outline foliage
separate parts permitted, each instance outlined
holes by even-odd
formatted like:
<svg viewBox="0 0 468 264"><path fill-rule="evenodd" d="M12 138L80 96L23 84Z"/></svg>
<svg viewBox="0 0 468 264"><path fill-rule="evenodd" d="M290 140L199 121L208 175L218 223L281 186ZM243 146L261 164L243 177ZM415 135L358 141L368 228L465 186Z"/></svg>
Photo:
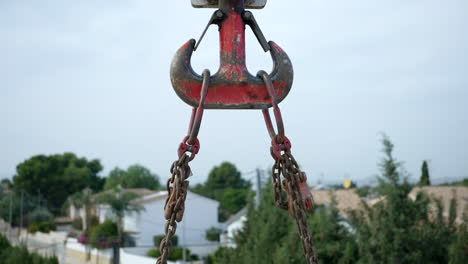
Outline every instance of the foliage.
<svg viewBox="0 0 468 264"><path fill-rule="evenodd" d="M445 221L442 213L443 209L440 201L434 201L436 205L436 213L431 217L429 207L430 199L423 193L419 193L414 201L407 196L413 187L407 181L401 163L396 161L392 154L394 146L385 135L382 141L384 146L383 150L384 156L380 164L381 174L377 189L381 195L385 196L385 201L370 207L364 205L363 211L354 211L352 215L352 225L356 232L356 239L360 257L358 263L448 263L448 247L453 239L453 221Z"/></svg>
<svg viewBox="0 0 468 264"><path fill-rule="evenodd" d="M212 227L206 231L206 239L209 241L220 241L220 237L221 231L220 229L215 227Z"/></svg>
<svg viewBox="0 0 468 264"><path fill-rule="evenodd" d="M81 226L80 230L84 229L87 230L93 226L92 219L93 221L93 216L91 212L91 209L95 206L96 202L94 197L90 188L85 188L85 189L79 192L74 193L67 201L67 204L72 205L77 208L83 208L84 210L85 218L80 220L82 221ZM76 225L78 227L80 227L77 223ZM96 224L98 223L93 223Z"/></svg>
<svg viewBox="0 0 468 264"><path fill-rule="evenodd" d="M431 185L427 161L424 160L421 169L421 175L419 185L422 186L426 186Z"/></svg>
<svg viewBox="0 0 468 264"><path fill-rule="evenodd" d="M29 220L30 224L33 224L43 222L51 222L55 219L54 218L52 214L48 209L44 207L40 207L32 211L29 215Z"/></svg>
<svg viewBox="0 0 468 264"><path fill-rule="evenodd" d="M159 177L148 169L140 165L137 164L129 166L125 171L117 167L111 171L106 179L104 189L107 190L112 189L120 185L121 187L126 188L145 188L153 190L157 190L161 188Z"/></svg>
<svg viewBox="0 0 468 264"><path fill-rule="evenodd" d="M152 249L147 252L147 256L155 258L159 258L157 257L161 256L160 250L156 248L154 249Z"/></svg>
<svg viewBox="0 0 468 264"><path fill-rule="evenodd" d="M98 248L107 248L112 247L112 245L120 243L117 224L109 220L105 220L103 223L96 226L91 230L91 234L89 238L89 242L93 247Z"/></svg>
<svg viewBox="0 0 468 264"><path fill-rule="evenodd" d="M16 169L17 173L13 178L13 187L17 192L23 190L29 193L41 193L47 201L47 206L50 211L55 214L59 214L60 210L70 194L80 191L86 187L89 187L95 191L101 190L104 182L97 174L103 169L99 160L88 160L85 158L78 158L74 153L63 153L65 154L45 155L40 155L34 156L17 165Z"/></svg>
<svg viewBox="0 0 468 264"><path fill-rule="evenodd" d="M14 247L10 244L5 236L0 235L0 264L59 264L57 257L43 257L35 253L29 253L26 247Z"/></svg>
<svg viewBox="0 0 468 264"><path fill-rule="evenodd" d="M140 205L135 204L132 202L140 196L133 192L125 192L120 186L110 191L105 192L98 197L98 201L105 204L109 205L112 214L115 218L117 224L118 236L119 239L122 240L123 217L125 216L125 213L132 212L138 212L145 209Z"/></svg>
<svg viewBox="0 0 468 264"><path fill-rule="evenodd" d="M250 183L242 178L240 173L237 169L234 164L227 162L223 162L219 166L215 166L210 172L207 179L204 184L198 184L191 190L194 192L199 194L216 200L220 202L220 206L219 217L220 221L225 221L231 215L235 213L247 205L247 199L249 195Z"/></svg>
<svg viewBox="0 0 468 264"><path fill-rule="evenodd" d="M13 226L19 226L21 217L20 218L21 210L21 193L4 193L0 187L0 218L2 218L8 222L10 215L10 198L11 200L11 204L12 222ZM28 218L27 215L38 207L38 197L29 195L23 193L23 226L27 226L28 222Z"/></svg>
<svg viewBox="0 0 468 264"><path fill-rule="evenodd" d="M13 187L12 186L12 183L10 179L6 178L5 178L1 180L0 183L0 184L4 185L9 188Z"/></svg>
<svg viewBox="0 0 468 264"><path fill-rule="evenodd" d="M221 197L220 203L221 205L221 212L225 214L226 215L230 215L234 214L239 211L246 206L247 202L247 198L250 192L250 190L246 188L244 189L240 189L226 188L223 193Z"/></svg>
<svg viewBox="0 0 468 264"><path fill-rule="evenodd" d="M302 245L298 235L296 224L290 217L287 211L281 210L276 207L274 203L274 198L271 183L264 189L260 205L256 210L254 206L250 205L247 215L247 220L243 229L235 236L234 241L238 247L234 248L221 248L209 257L209 262L216 264L223 263L229 264L239 263L274 264L278 263L305 264L305 260L302 254ZM315 245L319 254L319 258L324 260L324 263L352 263L356 258L357 253L356 246L351 235L341 222L345 221L339 215L334 203L331 208L321 207L316 208L314 214L310 214L308 220L316 241Z"/></svg>
<svg viewBox="0 0 468 264"><path fill-rule="evenodd" d="M168 260L176 261L177 260L182 260L183 258L183 248L173 248L168 258ZM156 249L152 249L147 252L147 256L155 258L157 258L160 256L161 256L160 250L155 248ZM197 260L200 258L196 255L194 255L190 254L190 250L189 249L185 249L187 259L190 260Z"/></svg>
<svg viewBox="0 0 468 264"><path fill-rule="evenodd" d="M468 187L468 178L466 178L464 179L459 181L448 183L444 183L440 185L456 186L463 186Z"/></svg>
<svg viewBox="0 0 468 264"><path fill-rule="evenodd" d="M163 238L166 237L163 235L157 235L153 237L153 240L154 246L159 247ZM178 237L177 235L173 235L170 240L173 247L177 247L178 245Z"/></svg>
<svg viewBox="0 0 468 264"><path fill-rule="evenodd" d="M73 226L71 227L77 230L83 230L83 220L80 216L79 218L77 218L73 220L71 225Z"/></svg>
<svg viewBox="0 0 468 264"><path fill-rule="evenodd" d="M358 188L354 191L359 195L357 196L363 197L367 197L372 194L372 187L370 186L363 186Z"/></svg>
<svg viewBox="0 0 468 264"><path fill-rule="evenodd" d="M384 196L384 200L369 208L364 201L360 210L350 211L349 219L342 218L338 212L335 201L328 207L318 206L309 214L308 222L313 235L314 245L321 263L356 263L360 264L383 263L449 263L454 264L465 263L468 256L468 234L467 219L459 226L455 224L457 203L453 198L450 204L448 217L444 217L442 202L431 198L424 193L418 193L413 201L408 194L414 188L407 181L401 163L394 159L392 154L394 146L387 137L383 137L384 156L380 165L381 174L378 178L380 184L372 191ZM264 190L262 199L258 209L249 204L246 221L243 228L234 238L235 248L221 248L208 258L208 263L212 264L227 263L244 263L269 264L284 263L301 264L305 263L297 230L287 211L277 209L274 205L272 192L270 186Z"/></svg>
<svg viewBox="0 0 468 264"><path fill-rule="evenodd" d="M52 222L38 222L31 224L27 229L29 233L35 233L37 232L48 233L51 231L55 231L56 229L56 227L54 223Z"/></svg>
<svg viewBox="0 0 468 264"><path fill-rule="evenodd" d="M465 264L468 258L468 215L466 215L465 213L463 222L458 228L457 236L453 243L450 245L449 250L449 264ZM467 210L464 211L467 212Z"/></svg>
<svg viewBox="0 0 468 264"><path fill-rule="evenodd" d="M6 236L0 234L0 253L11 247L11 245L9 241Z"/></svg>

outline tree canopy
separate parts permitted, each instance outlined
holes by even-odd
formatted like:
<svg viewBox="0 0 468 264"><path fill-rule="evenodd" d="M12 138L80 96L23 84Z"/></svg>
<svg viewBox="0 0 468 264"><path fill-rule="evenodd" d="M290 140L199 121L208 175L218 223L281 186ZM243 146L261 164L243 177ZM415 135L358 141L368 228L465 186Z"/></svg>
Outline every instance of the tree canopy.
<svg viewBox="0 0 468 264"><path fill-rule="evenodd" d="M443 206L441 201L432 199L423 193L419 193L414 201L408 195L414 186L408 183L401 163L392 156L394 146L386 136L382 139L384 156L380 164L379 184L375 191L383 200L372 206L362 203L362 208L342 216L337 209L335 200L330 206L317 206L313 212L308 213L308 223L313 235L313 239L320 263L356 263L360 264L383 263L441 263L460 264L465 263L468 256L468 231L467 218L459 227L455 224L457 204L453 199L450 205L448 218L443 215ZM260 264L306 264L296 225L286 211L278 209L274 203L271 183L263 192L261 203L257 208L250 205L247 214L247 219L243 227L234 238L235 248L221 248L209 257L210 263L217 264L251 263Z"/></svg>
<svg viewBox="0 0 468 264"><path fill-rule="evenodd" d="M426 186L431 185L430 180L429 171L427 161L424 160L421 168L421 172L420 183L419 181L420 186Z"/></svg>
<svg viewBox="0 0 468 264"><path fill-rule="evenodd" d="M199 194L216 200L220 202L220 208L219 217L220 221L225 221L230 215L235 213L247 205L247 200L251 183L242 178L240 173L235 166L235 165L229 162L222 162L219 166L215 166L210 172L206 181L202 184L198 184L191 190L194 192Z"/></svg>
<svg viewBox="0 0 468 264"><path fill-rule="evenodd" d="M113 189L119 185L124 188L145 188L153 190L161 189L161 185L158 176L145 167L138 164L130 165L126 170L121 169L117 167L112 170L106 180L104 187L105 190Z"/></svg>
<svg viewBox="0 0 468 264"><path fill-rule="evenodd" d="M47 202L47 206L54 214L58 214L69 195L82 190L88 186L94 191L98 191L102 189L104 180L97 175L103 169L99 159L89 160L83 157L79 158L73 153L63 153L65 154L43 155L37 155L32 157L17 165L16 174L13 178L13 187L17 193L22 190L32 194L39 194L45 198Z"/></svg>
<svg viewBox="0 0 468 264"><path fill-rule="evenodd" d="M140 196L136 193L126 191L119 186L110 191L104 192L98 196L97 201L108 205L112 214L117 225L119 240L120 238L122 242L123 226L123 220L126 213L137 212L145 210L143 206L134 203L132 202Z"/></svg>

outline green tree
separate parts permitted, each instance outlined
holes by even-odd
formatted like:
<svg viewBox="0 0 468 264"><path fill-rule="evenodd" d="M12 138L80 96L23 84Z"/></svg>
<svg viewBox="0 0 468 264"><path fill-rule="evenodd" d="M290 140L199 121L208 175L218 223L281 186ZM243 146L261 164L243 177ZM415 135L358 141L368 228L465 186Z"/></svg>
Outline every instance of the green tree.
<svg viewBox="0 0 468 264"><path fill-rule="evenodd" d="M206 235L205 236L208 241L220 241L220 237L221 231L220 229L215 227L211 227L206 231Z"/></svg>
<svg viewBox="0 0 468 264"><path fill-rule="evenodd" d="M116 243L121 243L121 238L119 235L118 228L117 224L109 220L107 220L102 223L96 226L92 229L89 241L92 246L96 248L108 248L112 247Z"/></svg>
<svg viewBox="0 0 468 264"><path fill-rule="evenodd" d="M10 199L12 199L11 203L12 209L11 211L12 215L12 222L13 226L19 226L21 218L21 193L10 193L12 192L5 193L0 187L0 218L2 218L8 222L10 213ZM35 210L42 207L38 202L39 200L37 196L32 196L27 194L23 192L23 220L23 226L26 226L28 223L28 219L30 223L31 221L26 216Z"/></svg>
<svg viewBox="0 0 468 264"><path fill-rule="evenodd" d="M244 227L234 238L235 248L221 248L210 257L212 263L219 264L253 263L258 264L305 264L302 247L296 225L287 212L276 207L271 183L264 189L260 205L256 209L251 202L248 209L247 218ZM357 256L357 248L352 236L344 225L344 219L339 215L334 203L329 207L318 206L313 213L309 213L308 221L314 236L315 245L319 258L325 263L354 263Z"/></svg>
<svg viewBox="0 0 468 264"><path fill-rule="evenodd" d="M449 264L463 264L467 262L468 256L468 208L465 208L465 213L463 216L463 222L457 227L458 229L457 236L453 243L449 246Z"/></svg>
<svg viewBox="0 0 468 264"><path fill-rule="evenodd" d="M442 216L443 209L440 201L435 201L436 205L435 217L430 218L429 204L431 200L423 193L419 193L414 201L407 196L413 187L407 182L401 163L395 160L393 156L394 146L388 137L384 136L382 141L384 157L380 164L381 174L377 190L379 194L385 197L385 201L379 203L370 208L363 203L363 210L354 211L352 215L352 225L356 232L356 237L360 258L358 263L448 263L448 252L447 248L453 238L453 225Z"/></svg>
<svg viewBox="0 0 468 264"><path fill-rule="evenodd" d="M421 169L421 175L419 185L422 186L426 186L431 185L427 161L424 160Z"/></svg>
<svg viewBox="0 0 468 264"><path fill-rule="evenodd" d="M22 246L11 246L11 245L6 237L0 234L0 264L59 264L57 257L42 257L36 253L32 253L28 252L27 248Z"/></svg>
<svg viewBox="0 0 468 264"><path fill-rule="evenodd" d="M117 167L110 172L108 177L106 179L105 187L103 188L107 190L112 189L120 185L124 188L145 188L153 190L156 190L161 188L159 177L148 169L140 165L137 164L129 166L125 171Z"/></svg>
<svg viewBox="0 0 468 264"><path fill-rule="evenodd" d="M101 190L104 182L98 175L102 168L99 160L88 160L85 158L78 158L74 153L63 153L65 154L45 155L39 155L31 157L18 165L16 169L17 173L13 178L13 187L18 194L22 190L30 193L40 193L46 200L48 209L55 214L59 214L65 202L70 194L80 191L88 186L95 191Z"/></svg>
<svg viewBox="0 0 468 264"><path fill-rule="evenodd" d="M74 193L69 199L67 203L77 208L83 208L84 210L84 218L81 220L83 221L82 226L83 230L86 231L91 227L91 216L92 218L91 210L94 206L96 201L95 200L93 196L92 190L89 188L85 188L85 189L79 192Z"/></svg>
<svg viewBox="0 0 468 264"><path fill-rule="evenodd" d="M219 217L220 221L225 221L231 215L235 213L247 205L247 201L251 184L242 178L240 173L237 169L234 164L227 162L222 162L219 166L215 166L210 172L207 179L204 184L198 184L191 190L194 192L199 194L216 200L220 202L220 206Z"/></svg>
<svg viewBox="0 0 468 264"><path fill-rule="evenodd" d="M118 237L122 242L123 236L123 219L126 213L137 212L145 209L142 206L134 203L135 199L139 197L137 193L124 191L120 186L110 191L105 192L98 197L98 201L105 204L109 205L110 210L115 219L117 226L118 233Z"/></svg>

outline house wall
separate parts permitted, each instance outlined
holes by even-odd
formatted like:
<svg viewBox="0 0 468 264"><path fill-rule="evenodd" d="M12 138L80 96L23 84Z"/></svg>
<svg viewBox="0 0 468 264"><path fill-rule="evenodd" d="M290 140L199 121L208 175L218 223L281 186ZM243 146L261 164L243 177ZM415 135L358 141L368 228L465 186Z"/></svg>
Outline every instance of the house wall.
<svg viewBox="0 0 468 264"><path fill-rule="evenodd" d="M188 192L185 204L184 220L177 225L177 234L180 246L185 245L192 249L193 253L203 256L213 252L218 247L218 243L213 243L205 239L206 230L212 227L220 227L218 220L218 210L219 202L204 197L190 192ZM154 245L153 238L156 235L164 235L164 228L166 221L164 217L164 208L166 196L163 196L158 199L150 202L143 203L145 210L138 213L133 212L125 215L123 223L125 232L130 232L135 239L136 247L142 248L146 252ZM113 218L108 206L104 205L99 205L99 217L101 222L108 218Z"/></svg>
<svg viewBox="0 0 468 264"><path fill-rule="evenodd" d="M215 201L193 193L188 192L186 202L184 217L183 221L177 225L177 235L179 239L179 245L196 246L211 244L211 242L205 239L206 230L212 227L219 227L218 216L218 209L219 203ZM149 246L153 245L153 235L164 235L164 228L166 220L164 217L164 210L165 198L144 204L146 210L141 212L139 215L133 214L125 221L126 227L130 230L140 232L136 237L137 246ZM134 230L136 226L138 230Z"/></svg>

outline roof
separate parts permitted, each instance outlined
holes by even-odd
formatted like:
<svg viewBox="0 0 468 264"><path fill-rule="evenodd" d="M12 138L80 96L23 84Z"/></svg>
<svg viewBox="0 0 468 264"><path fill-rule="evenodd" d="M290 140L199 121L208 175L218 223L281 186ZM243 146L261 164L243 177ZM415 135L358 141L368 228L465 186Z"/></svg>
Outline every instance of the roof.
<svg viewBox="0 0 468 264"><path fill-rule="evenodd" d="M144 188L127 188L122 190L125 192L130 192L135 193L139 196L141 197L153 194L160 192L158 191L152 190ZM94 194L93 196L96 197L103 194L109 193L113 191L113 189L108 189L110 190L103 191L99 193Z"/></svg>
<svg viewBox="0 0 468 264"><path fill-rule="evenodd" d="M132 192L137 194L140 196L133 203L141 205L145 204L160 200L164 201L166 200L168 195L167 191L156 191L143 188L130 188L122 190L125 192ZM217 204L218 206L219 202L210 198L188 191L188 195L189 194L195 198L192 199L203 199L207 201L207 202L211 202ZM112 191L113 190L108 190L94 195L98 196L104 193L108 193ZM191 198L186 198L189 199Z"/></svg>
<svg viewBox="0 0 468 264"><path fill-rule="evenodd" d="M337 203L337 207L342 215L348 215L349 210L355 210L360 208L362 201L360 197L356 193L354 188L352 189L342 189L331 191L333 190L312 190L312 194L314 199L314 203L318 205L327 205L331 204L331 198L333 194L336 199Z"/></svg>
<svg viewBox="0 0 468 264"><path fill-rule="evenodd" d="M235 222L247 214L247 206L246 206L235 214L230 217L226 222L222 223L225 227L226 227Z"/></svg>
<svg viewBox="0 0 468 264"><path fill-rule="evenodd" d="M449 215L449 211L451 199L455 198L457 205L457 216L456 221L460 224L463 220L463 214L465 210L468 210L468 187L460 186L425 186L423 187L417 187L412 190L409 195L410 198L415 199L418 192L422 191L426 193L433 198L440 199L443 205L444 210L443 215L448 218Z"/></svg>

